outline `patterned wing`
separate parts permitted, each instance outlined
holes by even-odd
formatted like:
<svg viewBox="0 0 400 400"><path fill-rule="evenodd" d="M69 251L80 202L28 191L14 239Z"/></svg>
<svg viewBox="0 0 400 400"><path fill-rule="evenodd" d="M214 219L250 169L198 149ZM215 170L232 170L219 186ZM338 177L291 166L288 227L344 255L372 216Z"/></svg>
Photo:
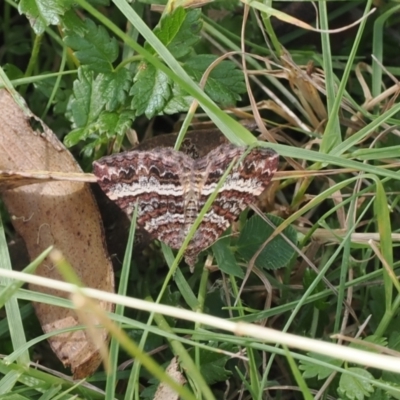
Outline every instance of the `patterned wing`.
<svg viewBox="0 0 400 400"><path fill-rule="evenodd" d="M274 150L267 148L255 148L249 152L239 165L231 170L211 207L204 217L185 253L185 259L190 266L195 264L198 253L216 241L220 236L249 204L254 203L256 199L267 186L277 169L279 156ZM234 159L238 160L246 152L246 147L238 147L231 144L224 144L211 151L207 156L194 162L194 174L198 175L195 181L199 182L199 211L216 188L219 181Z"/></svg>
<svg viewBox="0 0 400 400"><path fill-rule="evenodd" d="M193 160L184 154L169 148L158 148L151 151L132 151L105 157L93 163L93 171L101 188L111 200L112 200L130 216L132 215L136 202L138 202L138 223L142 226L154 237L164 242L173 248L180 248L184 238L184 211L185 193L188 189L186 177L190 176L193 166Z"/></svg>

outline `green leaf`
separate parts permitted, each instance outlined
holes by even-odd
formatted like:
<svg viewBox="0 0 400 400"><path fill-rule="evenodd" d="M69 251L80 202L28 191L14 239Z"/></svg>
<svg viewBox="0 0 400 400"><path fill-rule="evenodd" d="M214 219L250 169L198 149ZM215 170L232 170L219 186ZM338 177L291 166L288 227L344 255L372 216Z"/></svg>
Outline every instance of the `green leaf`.
<svg viewBox="0 0 400 400"><path fill-rule="evenodd" d="M87 130L91 124L95 122L104 108L112 111L120 107L125 102L130 82L130 72L124 69L104 74L99 74L95 79L93 71L86 68L78 68L78 78L73 85L73 94L70 99L69 107L74 127L86 127ZM92 126L90 132L96 128Z"/></svg>
<svg viewBox="0 0 400 400"><path fill-rule="evenodd" d="M322 366L312 361L301 360L299 368L300 370L304 371L302 375L305 379L313 378L317 377L318 380L326 379L334 370L331 368ZM310 358L325 362L334 366L341 366L342 362L341 360L323 355L316 353L306 353Z"/></svg>
<svg viewBox="0 0 400 400"><path fill-rule="evenodd" d="M166 114L170 115L182 112L187 112L194 98L189 95L183 90L182 90L180 86L174 83L173 82L172 91L172 97L165 106L163 112Z"/></svg>
<svg viewBox="0 0 400 400"><path fill-rule="evenodd" d="M92 156L94 150L100 146L109 143L111 138L113 140L117 137L123 137L128 129L130 128L135 117L134 112L130 110L125 110L121 112L114 112L102 111L97 119L84 128L79 128L72 131L64 138L64 143L67 147L71 147L77 144L81 141L85 139L90 135L91 141L82 148L82 150L87 158L88 157Z"/></svg>
<svg viewBox="0 0 400 400"><path fill-rule="evenodd" d="M37 35L42 34L48 25L58 25L60 22L60 16L63 15L66 10L70 8L72 1L65 0L61 2L57 0L20 0L18 7L19 14L25 14L29 21L32 28Z"/></svg>
<svg viewBox="0 0 400 400"><path fill-rule="evenodd" d="M249 261L264 243L273 233L274 229L259 216L254 214L246 223L241 231L237 245L239 254L246 260ZM276 269L287 265L295 254L293 247L289 245L281 235L278 235L267 244L256 259L256 266L267 269ZM282 232L295 246L297 243L297 235L295 230L290 225ZM281 218L268 214L268 219L276 226L280 225L283 221Z"/></svg>
<svg viewBox="0 0 400 400"><path fill-rule="evenodd" d="M152 64L142 63L139 66L139 71L135 78L135 82L129 94L133 95L132 103L132 107L135 111L137 115L145 114L147 118L150 118L161 113L173 94L171 88L172 82L168 76L161 71L156 69Z"/></svg>
<svg viewBox="0 0 400 400"><path fill-rule="evenodd" d="M191 53L195 44L200 40L200 32L202 28L201 11L200 9L194 9L187 11L183 7L178 7L173 13L164 15L160 21L159 25L155 28L153 33L158 37L176 59L181 59ZM150 45L146 45L147 50L151 49ZM154 49L151 53L155 54Z"/></svg>
<svg viewBox="0 0 400 400"><path fill-rule="evenodd" d="M218 239L212 246L213 253L216 259L219 269L224 272L228 274L242 278L244 277L244 272L239 266L230 247L230 238L229 234Z"/></svg>
<svg viewBox="0 0 400 400"><path fill-rule="evenodd" d="M67 147L77 144L80 140L84 140L90 135L98 131L107 126L103 131L110 129L107 133L111 138L117 134L124 134L131 124L135 114L131 111L124 112L118 117L110 113L105 113L102 119L98 120L107 105L111 110L119 106L124 102L129 81L129 73L122 70L118 72L111 72L107 74L100 74L94 79L94 73L87 68L82 67L78 69L78 78L73 85L73 93L70 98L68 106L70 119L74 129L64 138L64 142Z"/></svg>
<svg viewBox="0 0 400 400"><path fill-rule="evenodd" d="M374 379L373 375L365 369L355 367L347 369L352 372L356 373L360 376L358 377L351 376L347 374L342 374L340 378L338 391L341 396L345 396L352 400L362 400L366 397L369 397L372 392L373 394L374 388L369 381L370 380Z"/></svg>
<svg viewBox="0 0 400 400"><path fill-rule="evenodd" d="M201 373L203 377L209 385L219 382L225 381L232 375L231 371L224 368L227 361L228 361L229 357L216 353L212 352L208 352L208 357L203 357L202 362L201 369Z"/></svg>
<svg viewBox="0 0 400 400"><path fill-rule="evenodd" d="M100 115L98 119L98 129L100 134L106 134L108 138L112 138L118 135L124 135L127 129L129 129L135 117L134 112L130 110L125 110L119 113L103 111Z"/></svg>
<svg viewBox="0 0 400 400"><path fill-rule="evenodd" d="M86 68L78 68L78 79L74 81L73 88L73 94L70 99L69 108L71 112L71 120L73 123L74 127L87 127L91 122L95 121L104 107L107 99L103 98L103 81L104 77L103 75L99 75L94 79L93 71L91 71Z"/></svg>
<svg viewBox="0 0 400 400"><path fill-rule="evenodd" d="M141 391L140 396L142 400L153 400L155 397L159 384L158 380L157 382L149 385L142 390Z"/></svg>
<svg viewBox="0 0 400 400"><path fill-rule="evenodd" d="M132 80L132 76L130 71L126 69L122 68L115 71L104 74L99 78L102 82L101 86L102 94L105 98L106 102L105 106L107 110L112 111L116 110L120 107L125 103L128 92L131 86Z"/></svg>
<svg viewBox="0 0 400 400"><path fill-rule="evenodd" d="M85 129L81 128L78 128L71 131L65 136L63 140L64 144L67 148L71 147L77 144L81 141L85 134Z"/></svg>
<svg viewBox="0 0 400 400"><path fill-rule="evenodd" d="M33 85L44 97L49 98L52 93L54 89L54 85L56 84L57 79L56 77L52 77L50 78L41 80L33 83ZM65 86L62 83L61 84L61 86ZM57 91L56 95L57 97L58 93Z"/></svg>
<svg viewBox="0 0 400 400"><path fill-rule="evenodd" d="M87 65L94 71L99 72L111 72L113 68L112 64L116 59L118 55L118 44L115 38L110 38L108 33L103 26L97 26L91 19L85 19L85 28L82 32L74 30L68 30L67 34L64 38L65 43L74 50L74 54L82 64Z"/></svg>
<svg viewBox="0 0 400 400"><path fill-rule="evenodd" d="M230 61L221 61L212 70L208 77L205 87L205 92L217 103L224 107L235 105L237 100L241 98L240 94L246 92L246 88L243 77L243 73ZM207 68L216 60L216 56L209 54L202 55L196 55L187 60L183 66L190 76L199 82Z"/></svg>
<svg viewBox="0 0 400 400"><path fill-rule="evenodd" d="M68 10L64 15L62 21L62 26L65 33L66 35L68 31L73 32L78 35L83 36L87 30L85 21L77 14L75 10Z"/></svg>
<svg viewBox="0 0 400 400"><path fill-rule="evenodd" d="M224 354L217 352L205 350L201 349L199 353L200 367L200 371L206 382L210 385L214 384L218 382L223 382L227 380L232 374L230 370L224 369L226 364L230 358L230 357ZM238 349L231 344L218 344L218 348L220 348L226 351L233 351ZM208 344L213 347L217 347L217 343L212 342Z"/></svg>
<svg viewBox="0 0 400 400"><path fill-rule="evenodd" d="M111 133L115 128L118 123L119 118L119 114L115 112L111 112L103 111L100 115L98 119L98 123L99 131L102 132L110 133L110 137L112 137L112 133Z"/></svg>
<svg viewBox="0 0 400 400"><path fill-rule="evenodd" d="M2 67L4 71L7 75L7 77L11 80L22 78L24 77L24 73L16 66L8 63L2 66Z"/></svg>

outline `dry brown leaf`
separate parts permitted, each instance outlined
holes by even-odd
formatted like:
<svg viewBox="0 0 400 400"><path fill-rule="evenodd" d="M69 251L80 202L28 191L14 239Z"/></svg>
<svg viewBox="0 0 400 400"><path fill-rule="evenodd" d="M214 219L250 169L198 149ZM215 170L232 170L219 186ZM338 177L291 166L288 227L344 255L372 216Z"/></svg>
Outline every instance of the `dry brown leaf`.
<svg viewBox="0 0 400 400"><path fill-rule="evenodd" d="M14 227L24 240L30 257L33 261L43 250L52 245L62 252L67 261L72 265L84 285L109 292L114 292L114 279L112 267L105 245L102 224L98 210L88 185L84 183L64 181L32 184L11 189L2 189L2 198L11 216ZM45 124L34 116L22 111L7 91L0 90L0 170L21 171L31 170L42 171L61 171L65 173L81 173L82 171L70 153ZM96 370L101 361L98 350L84 329L70 333L54 336L49 340L52 348L58 357L66 366L70 366L76 379L88 376ZM35 309L43 329L46 333L81 324L74 310L37 303ZM58 271L47 258L37 270L37 274L54 279L62 280ZM68 297L64 292L32 285L30 289L57 296ZM29 118L34 118L41 124L43 132L33 130L29 123ZM112 311L113 305L102 301L100 306L107 311ZM107 341L107 332L101 329L102 340Z"/></svg>

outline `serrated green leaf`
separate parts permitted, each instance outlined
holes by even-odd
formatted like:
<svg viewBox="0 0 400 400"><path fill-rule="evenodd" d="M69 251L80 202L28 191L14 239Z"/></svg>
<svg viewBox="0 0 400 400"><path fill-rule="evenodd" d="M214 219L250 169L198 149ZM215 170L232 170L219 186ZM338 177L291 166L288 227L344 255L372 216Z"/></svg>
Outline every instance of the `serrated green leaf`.
<svg viewBox="0 0 400 400"><path fill-rule="evenodd" d="M64 14L66 10L70 8L72 1L66 1L61 2L57 0L21 0L18 5L18 10L20 14L25 14L29 21L32 28L37 35L42 34L48 25L56 25L60 23L60 16Z"/></svg>
<svg viewBox="0 0 400 400"><path fill-rule="evenodd" d="M172 97L165 106L163 112L166 114L170 115L182 112L187 112L194 98L187 94L187 92L183 91L179 85L173 83L172 88Z"/></svg>
<svg viewBox="0 0 400 400"><path fill-rule="evenodd" d="M87 65L94 71L107 73L113 70L112 64L116 59L118 55L118 44L115 38L111 39L105 27L96 25L91 19L85 19L85 29L82 33L78 31L67 31L67 34L64 39L65 44L73 49L75 55L83 65Z"/></svg>
<svg viewBox="0 0 400 400"><path fill-rule="evenodd" d="M103 79L104 81L104 75L98 75L95 79L93 72L85 68L78 68L78 79L74 81L73 88L73 94L70 99L69 108L71 112L72 120L74 127L87 127L94 121L95 121L104 107L107 99L104 98L102 92L104 88Z"/></svg>
<svg viewBox="0 0 400 400"><path fill-rule="evenodd" d="M223 358L225 359L215 360L210 359L207 365L201 365L201 374L205 380L209 385L219 382L223 382L227 380L232 374L229 370L225 369L224 367L228 359L228 357ZM216 353L210 353L211 354L218 354Z"/></svg>
<svg viewBox="0 0 400 400"><path fill-rule="evenodd" d="M229 234L225 236L218 239L212 246L213 253L216 259L219 269L224 272L228 274L242 278L244 277L244 272L239 266L229 246L230 244L230 238Z"/></svg>
<svg viewBox="0 0 400 400"><path fill-rule="evenodd" d="M301 375L306 379L313 378L317 377L318 380L326 379L334 370L331 368L322 366L311 361L302 360L301 359L299 369L305 372ZM325 362L334 366L341 366L342 362L341 360L316 353L306 353L310 358Z"/></svg>
<svg viewBox="0 0 400 400"><path fill-rule="evenodd" d="M119 118L119 114L115 112L110 112L104 111L99 115L98 122L99 131L102 132L110 133L114 131L114 129L118 122Z"/></svg>
<svg viewBox="0 0 400 400"><path fill-rule="evenodd" d="M239 253L245 260L249 261L264 243L273 233L274 229L259 216L254 214L246 223L241 231L237 245L237 249ZM261 252L256 260L256 265L261 268L270 269L276 269L287 265L295 253L294 249L286 241L280 234L269 242ZM295 230L290 225L282 232L293 244L297 245L297 235ZM267 216L276 227L284 221L280 218L269 214Z"/></svg>
<svg viewBox="0 0 400 400"><path fill-rule="evenodd" d="M342 374L340 378L338 391L343 395L352 400L364 400L365 397L369 397L374 390L374 388L369 381L370 380L374 379L373 375L365 369L355 367L347 369L352 372L356 373L360 376L358 377L351 376L347 374Z"/></svg>
<svg viewBox="0 0 400 400"><path fill-rule="evenodd" d="M236 68L235 64L230 61L222 61L215 66L209 75L205 87L205 92L217 103L224 107L235 105L237 101L241 98L240 94L244 93L246 89L242 72ZM209 54L205 54L203 55L196 55L185 61L183 66L190 76L199 82L206 70L217 57Z"/></svg>
<svg viewBox="0 0 400 400"><path fill-rule="evenodd" d="M71 147L76 144L85 139L90 135L90 141L81 149L85 157L92 157L95 150L109 143L111 139L114 141L114 149L119 150L120 143L126 132L130 128L135 117L133 110L124 110L121 112L114 112L102 111L96 121L84 128L80 128L72 131L64 138L64 142L67 147Z"/></svg>
<svg viewBox="0 0 400 400"><path fill-rule="evenodd" d="M118 135L124 135L127 129L131 126L133 121L135 117L134 112L130 110L126 110L120 113L103 111L100 115L98 119L98 129L100 134L105 133L109 139Z"/></svg>
<svg viewBox="0 0 400 400"><path fill-rule="evenodd" d="M121 132L125 133L126 130L131 127L132 123L135 119L135 115L133 111L131 110L125 110L121 112L120 111L118 123L115 129L116 133L121 133Z"/></svg>
<svg viewBox="0 0 400 400"><path fill-rule="evenodd" d="M167 75L150 64L142 63L139 67L139 71L135 78L135 82L129 94L133 95L132 103L132 107L135 111L137 116L140 115L145 114L147 118L151 118L156 115L162 112L165 106L170 99L172 94L171 86L172 82Z"/></svg>
<svg viewBox="0 0 400 400"><path fill-rule="evenodd" d="M102 75L101 79L102 83L101 87L102 93L106 101L105 108L110 111L113 111L120 107L125 103L127 95L132 83L132 76L130 71L124 68L111 72Z"/></svg>
<svg viewBox="0 0 400 400"><path fill-rule="evenodd" d="M78 128L71 131L64 137L63 141L64 145L68 148L74 146L80 142L84 136L85 132L85 128Z"/></svg>
<svg viewBox="0 0 400 400"><path fill-rule="evenodd" d="M64 142L67 147L77 144L80 140L84 140L90 135L99 130L100 125L98 119L103 111L107 102L119 101L124 98L112 99L114 95L119 83L110 83L115 75L112 72L108 74L100 74L94 79L94 73L87 68L82 67L78 69L78 78L73 85L73 93L70 98L68 106L70 119L75 129L64 138ZM132 120L132 112L114 120L114 124L108 121L114 128L112 135L118 134L126 131ZM123 82L122 85L127 85Z"/></svg>
<svg viewBox="0 0 400 400"><path fill-rule="evenodd" d="M82 36L84 36L86 30L86 26L85 21L74 11L76 10L68 10L64 15L62 21L62 25L65 32L72 31L76 34Z"/></svg>
<svg viewBox="0 0 400 400"><path fill-rule="evenodd" d="M232 374L230 370L225 369L225 365L230 358L226 355L221 353L200 349L199 359L201 364L200 369L202 375L207 383L207 384L211 385L219 382L223 382L227 380ZM226 351L231 351L235 347L231 344L216 344L213 342L208 344L211 346L217 346L222 349Z"/></svg>
<svg viewBox="0 0 400 400"><path fill-rule="evenodd" d="M191 53L195 44L200 40L200 32L202 27L201 10L197 9L186 10L179 6L173 13L164 15L160 21L159 25L154 29L154 33L168 49L176 59L181 59ZM151 50L150 46L146 46L148 50Z"/></svg>

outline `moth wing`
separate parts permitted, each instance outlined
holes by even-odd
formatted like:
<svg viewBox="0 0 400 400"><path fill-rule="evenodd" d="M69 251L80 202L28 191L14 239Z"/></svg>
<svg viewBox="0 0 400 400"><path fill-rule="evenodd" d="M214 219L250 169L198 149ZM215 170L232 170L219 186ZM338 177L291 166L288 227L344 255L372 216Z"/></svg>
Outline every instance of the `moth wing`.
<svg viewBox="0 0 400 400"><path fill-rule="evenodd" d="M113 201L131 217L136 204L138 208L138 217L137 222L142 226L154 237L164 242L173 248L179 248L184 240L182 236L182 226L184 222L184 202L186 187L181 184L181 176L188 173L192 170L193 160L184 154L175 151L171 148L158 148L151 151L132 151L104 157L93 163L93 171L101 188L106 194Z"/></svg>
<svg viewBox="0 0 400 400"><path fill-rule="evenodd" d="M256 198L264 191L277 169L279 156L274 150L267 148L254 148L231 170L219 191L212 205L203 218L201 223L185 253L185 258L190 265L194 264L199 253L217 240L220 236L238 217L247 206L255 202ZM239 147L229 144L218 146L205 157L194 163L195 170L206 171L199 198L199 209L203 207L208 198L215 190L222 177L233 161L238 162L246 151L245 147Z"/></svg>

